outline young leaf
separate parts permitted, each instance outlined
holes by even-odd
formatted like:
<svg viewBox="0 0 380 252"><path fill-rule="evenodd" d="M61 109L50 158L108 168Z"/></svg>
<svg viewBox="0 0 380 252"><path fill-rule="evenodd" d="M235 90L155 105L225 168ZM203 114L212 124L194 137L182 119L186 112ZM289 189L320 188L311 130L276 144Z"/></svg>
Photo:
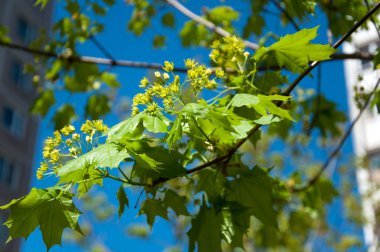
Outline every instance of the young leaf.
<svg viewBox="0 0 380 252"><path fill-rule="evenodd" d="M142 154L138 154L134 155L134 157L138 166L144 169L152 169L158 172L157 169L159 166L163 164L164 163L159 162L154 159L150 157L146 154L144 153L140 153Z"/></svg>
<svg viewBox="0 0 380 252"><path fill-rule="evenodd" d="M241 206L251 208L253 215L258 219L265 225L269 225L277 228L276 213L273 209L273 204L272 183L271 179L267 173L259 167L255 167L251 172L246 174L246 175L231 181L226 192L226 197L228 201L233 202L238 202Z"/></svg>
<svg viewBox="0 0 380 252"><path fill-rule="evenodd" d="M123 213L124 213L125 207L126 205L129 209L129 201L124 189L121 185L117 193L117 198L119 202L119 208L118 210L119 220Z"/></svg>
<svg viewBox="0 0 380 252"><path fill-rule="evenodd" d="M175 26L175 15L174 17L173 13L169 12L167 13L166 14L162 16L161 21L162 24L167 27L174 28Z"/></svg>
<svg viewBox="0 0 380 252"><path fill-rule="evenodd" d="M250 219L251 215L247 208L241 206L238 204L234 203L226 206L222 211L223 216L222 233L224 238L227 242L232 248L244 248L243 243L243 237L247 232L249 228L250 224Z"/></svg>
<svg viewBox="0 0 380 252"><path fill-rule="evenodd" d="M35 100L31 108L31 112L37 114L42 115L40 116L45 116L49 110L55 103L55 96L53 90L46 90L39 94L39 95Z"/></svg>
<svg viewBox="0 0 380 252"><path fill-rule="evenodd" d="M220 196L224 187L224 184L226 181L225 177L219 172L212 169L205 169L198 173L199 174L199 178L195 191L196 192L204 191L206 194L209 200L213 200L212 199Z"/></svg>
<svg viewBox="0 0 380 252"><path fill-rule="evenodd" d="M190 214L189 213L186 208L185 204L185 200L175 192L172 190L168 190L165 192L164 205L168 208L170 207L175 212L177 216L182 215L187 216Z"/></svg>
<svg viewBox="0 0 380 252"><path fill-rule="evenodd" d="M330 59L330 57L336 50L329 45L313 44L309 43L317 36L317 32L318 26L310 29L304 29L296 33L287 35L283 37L277 42L268 47L261 47L256 53L253 58L258 62L267 58L269 62L276 62L280 67L284 67L294 73L300 73L307 68L310 61L320 61Z"/></svg>
<svg viewBox="0 0 380 252"><path fill-rule="evenodd" d="M132 116L110 128L107 133L108 138L113 141L123 139L121 138L125 137L131 138L138 137L142 134L143 129L142 124L140 124L141 121L143 117L143 113L139 113L139 114Z"/></svg>
<svg viewBox="0 0 380 252"><path fill-rule="evenodd" d="M75 206L72 201L73 194L58 188L53 188L41 189L33 188L28 195L16 200L12 200L9 204L0 207L1 210L9 209L11 213L5 224L9 230L9 236L8 241L18 237L23 237L26 239L30 234L35 229L39 226L43 237L44 242L48 250L55 244L61 244L61 238L63 230L68 227L80 233L82 233L78 223L80 212Z"/></svg>
<svg viewBox="0 0 380 252"><path fill-rule="evenodd" d="M111 108L110 101L107 95L99 94L94 94L88 98L87 103L85 109L85 117L89 117L93 120L98 119L102 116L103 116L110 112Z"/></svg>
<svg viewBox="0 0 380 252"><path fill-rule="evenodd" d="M166 143L167 143L169 147L171 147L179 141L182 137L182 118L184 117L180 113L174 122L172 127L168 133L168 138L167 136Z"/></svg>
<svg viewBox="0 0 380 252"><path fill-rule="evenodd" d="M73 106L69 104L65 104L60 107L55 114L52 119L52 121L54 124L54 128L55 130L59 130L63 128L65 126L70 124L77 116L75 112L75 110Z"/></svg>
<svg viewBox="0 0 380 252"><path fill-rule="evenodd" d="M93 170L99 168L114 168L118 167L119 163L126 158L131 156L124 150L119 150L117 145L110 143L106 143L79 157L68 162L62 167L58 171L58 175L60 178L60 182L74 182L79 181L85 179L88 173L85 168L88 167ZM90 174L94 174L91 171Z"/></svg>
<svg viewBox="0 0 380 252"><path fill-rule="evenodd" d="M153 225L155 221L155 217L158 216L159 216L167 220L168 218L167 214L167 210L163 205L162 201L154 199L150 199L148 198L143 204L139 212L139 215L144 214L147 216L147 221L151 228L152 228Z"/></svg>
<svg viewBox="0 0 380 252"><path fill-rule="evenodd" d="M143 114L142 116L143 122L143 126L149 131L153 133L166 133L168 128L169 122L170 122L164 115L160 115L160 114L154 116L147 114Z"/></svg>
<svg viewBox="0 0 380 252"><path fill-rule="evenodd" d="M194 251L196 244L199 252L217 252L222 251L221 246L222 232L221 228L223 221L223 217L221 213L217 213L214 208L209 208L204 201L196 217L191 221L191 228L187 234L189 238L189 251Z"/></svg>
<svg viewBox="0 0 380 252"><path fill-rule="evenodd" d="M289 100L290 96L274 95L269 95L267 96L259 94L260 95L242 94L236 94L229 103L228 107L240 107L244 106L254 108L260 115L264 116L268 116L268 113L293 121L293 119L290 115L288 111L277 106L273 101L285 101Z"/></svg>

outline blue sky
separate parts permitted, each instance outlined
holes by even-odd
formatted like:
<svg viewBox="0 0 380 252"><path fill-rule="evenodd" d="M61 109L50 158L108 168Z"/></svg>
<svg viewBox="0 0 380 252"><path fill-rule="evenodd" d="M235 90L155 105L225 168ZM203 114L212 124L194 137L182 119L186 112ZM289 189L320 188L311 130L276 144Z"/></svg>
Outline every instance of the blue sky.
<svg viewBox="0 0 380 252"><path fill-rule="evenodd" d="M105 25L105 31L96 38L116 59L121 59L162 63L166 60L174 61L175 65L182 66L184 59L189 57L207 61L209 50L197 48L183 49L175 30L163 28L159 25L153 26L142 36L138 37L126 32L127 22L132 10L130 6L125 5L124 1L117 0L115 5L109 11L107 16L101 19ZM116 217L95 226L98 241L113 251L137 250L142 251L160 251L174 243L173 236L169 223L159 218L154 226L152 236L149 240L136 239L124 235L125 227L133 223L145 223L145 217L136 217L137 212L134 208L127 210L119 222ZM345 90L343 68L342 62L337 61L322 64L322 91L327 97L336 101L340 110L347 111L346 94L341 90ZM138 91L138 84L140 79L147 74L147 70L129 68L115 67L113 72L117 73L122 86L117 93L117 97L127 96L131 97ZM42 140L53 133L49 115L46 119L42 120L35 155L35 169L41 160ZM39 230L36 230L28 239L22 250L25 252L44 251L45 247ZM320 24L319 36L315 42L326 43L326 24L321 13L317 12L316 18L311 19L305 27L309 28ZM267 15L268 31L273 30L278 36L295 31L292 27L283 28L276 18ZM152 49L152 40L155 33L168 35L166 48L158 49ZM63 95L57 98L59 102L73 101L81 109L84 105L85 100L79 95ZM82 55L105 57L93 44L89 43L81 47ZM116 206L115 192L119 185L115 183L106 183L103 190L107 193L109 201ZM56 246L50 251L82 251L76 246L63 243L62 247ZM187 1L186 5L198 14L203 6L202 1ZM53 186L52 181L37 181L33 176L32 187L38 187ZM226 4L237 5L236 9L242 11L247 9L244 1L225 1ZM302 84L305 87L316 87L316 79L306 78ZM337 225L343 225L339 215L333 213L329 219ZM176 12L177 28L188 19ZM58 3L54 15L55 20L65 14ZM327 151L318 150L314 153L317 158L323 159L328 155ZM118 118L110 114L105 120L110 125L116 123ZM344 147L344 153L352 153L350 140ZM206 5L211 6L219 3L219 1L208 1ZM240 19L239 24L245 21L244 14ZM135 203L132 195L131 206Z"/></svg>

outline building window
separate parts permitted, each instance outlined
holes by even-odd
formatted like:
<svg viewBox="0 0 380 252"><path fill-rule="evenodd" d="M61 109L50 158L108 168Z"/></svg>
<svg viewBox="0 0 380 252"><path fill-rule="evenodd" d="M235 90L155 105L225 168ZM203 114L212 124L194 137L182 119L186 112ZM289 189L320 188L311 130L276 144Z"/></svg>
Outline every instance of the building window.
<svg viewBox="0 0 380 252"><path fill-rule="evenodd" d="M25 130L26 126L26 116L23 115L9 106L5 106L4 108L3 106L2 117L2 123L3 127L7 129L12 135L17 137L21 139L24 135Z"/></svg>
<svg viewBox="0 0 380 252"><path fill-rule="evenodd" d="M378 48L380 44L380 41L374 41L364 46L358 48L360 52L372 53L376 53L376 51ZM371 60L362 60L361 63L362 69L363 71L374 68L373 67L373 64Z"/></svg>
<svg viewBox="0 0 380 252"><path fill-rule="evenodd" d="M11 66L11 77L14 84L20 88L21 88L27 91L30 90L31 86L31 80L30 75L24 74L23 70L23 66L20 62L16 61L14 61Z"/></svg>
<svg viewBox="0 0 380 252"><path fill-rule="evenodd" d="M16 184L17 186L16 175L16 169L14 164L5 160L4 158L0 157L0 183L10 188L15 188Z"/></svg>
<svg viewBox="0 0 380 252"><path fill-rule="evenodd" d="M8 236L8 231L6 227L7 226L1 225L0 226L0 250L4 247ZM6 216L2 213L0 213L0 222L1 224L5 222L6 220Z"/></svg>
<svg viewBox="0 0 380 252"><path fill-rule="evenodd" d="M17 32L19 37L22 41L23 43L27 44L31 43L34 38L35 34L34 29L27 20L23 18L19 18L17 21Z"/></svg>

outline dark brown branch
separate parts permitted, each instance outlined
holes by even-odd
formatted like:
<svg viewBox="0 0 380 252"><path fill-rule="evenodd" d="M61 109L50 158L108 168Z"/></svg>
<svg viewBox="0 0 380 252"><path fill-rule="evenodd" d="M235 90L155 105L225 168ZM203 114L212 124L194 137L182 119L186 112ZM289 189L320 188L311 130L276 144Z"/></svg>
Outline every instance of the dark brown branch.
<svg viewBox="0 0 380 252"><path fill-rule="evenodd" d="M330 154L322 166L316 174L303 186L290 188L291 192L301 192L308 189L308 188L312 186L317 182L324 172L328 167L333 159L337 156L344 144L350 135L354 127L357 123L368 106L370 102L373 95L374 95L378 88L380 83L380 79L379 79L370 94L367 98L364 105L358 114L352 122L341 139L339 143L336 147Z"/></svg>
<svg viewBox="0 0 380 252"><path fill-rule="evenodd" d="M95 45L104 55L105 56L112 60L112 64L113 66L116 60L110 52L96 39L94 35L93 34L90 38L90 39Z"/></svg>
<svg viewBox="0 0 380 252"><path fill-rule="evenodd" d="M162 68L162 64L156 63L122 60L114 60L111 58L104 58L88 56L75 56L69 57L58 54L54 52L45 51L28 47L21 45L3 41L0 40L0 46L21 51L39 56L50 58L56 58L64 60L73 61L91 64L96 64L116 66L135 68L143 68L161 70ZM332 60L342 60L351 59L368 60L372 60L375 55L367 52L357 52L353 53L346 54L342 53L336 53L331 56ZM174 70L176 72L186 72L188 69L180 67L175 67ZM278 66L273 68L278 70ZM267 67L262 70L268 70Z"/></svg>
<svg viewBox="0 0 380 252"><path fill-rule="evenodd" d="M373 60L375 56L373 53L365 52L355 52L353 53L336 53L332 55L331 54L331 59L334 60L345 60L350 59L367 60Z"/></svg>
<svg viewBox="0 0 380 252"><path fill-rule="evenodd" d="M54 52L45 51L28 47L21 45L16 44L3 41L0 40L0 46L1 46L21 51L35 55L50 58L54 58L71 61L92 64L96 64L127 67L134 68L144 68L160 70L162 69L162 64L156 63L145 62L124 60L114 60L107 58L103 58L87 56L72 56L68 57L63 55L58 54ZM187 70L186 68L176 67L174 69L175 72L186 72Z"/></svg>
<svg viewBox="0 0 380 252"><path fill-rule="evenodd" d="M199 171L230 158L249 138L261 128L261 125L257 125L248 132L247 136L239 141L238 142L235 147L222 156L214 159L210 161L198 166L191 169L187 170L188 175ZM354 26L337 41L333 46L333 48L337 48L361 26L372 14L380 8L380 2L378 2L361 20L354 24ZM288 96L300 82L304 78L321 62L315 61L310 64L310 65L304 72L299 75L283 94ZM166 181L173 179L165 178L160 177L153 182L153 186L155 186ZM275 105L281 106L283 102L279 102Z"/></svg>
<svg viewBox="0 0 380 252"><path fill-rule="evenodd" d="M166 2L173 6L176 9L186 16L199 24L200 24L206 27L212 31L224 37L228 37L232 35L227 31L211 22L196 14L188 9L176 0L166 0ZM245 40L243 40L244 45L248 48L255 50L256 50L260 47L258 45L249 41Z"/></svg>

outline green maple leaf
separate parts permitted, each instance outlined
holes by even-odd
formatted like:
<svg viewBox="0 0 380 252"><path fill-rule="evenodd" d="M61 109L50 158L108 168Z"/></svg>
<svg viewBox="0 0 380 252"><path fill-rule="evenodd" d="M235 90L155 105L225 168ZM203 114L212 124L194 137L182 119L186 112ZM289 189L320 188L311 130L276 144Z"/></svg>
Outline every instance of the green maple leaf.
<svg viewBox="0 0 380 252"><path fill-rule="evenodd" d="M78 183L80 196L87 192L93 184L102 184L102 172L100 172L99 168L114 168L118 167L121 161L131 156L124 150L119 150L117 145L112 143L106 143L101 145L95 149L79 157L68 162L62 167L58 170L58 174L61 183L70 182Z"/></svg>
<svg viewBox="0 0 380 252"><path fill-rule="evenodd" d="M236 247L244 248L243 243L243 237L248 231L250 224L250 219L251 215L248 209L241 206L238 204L235 203L227 205L222 212L223 216L222 233L224 238L227 242L233 248L238 248Z"/></svg>
<svg viewBox="0 0 380 252"><path fill-rule="evenodd" d="M223 217L220 211L218 214L214 208L209 208L204 201L196 217L191 221L191 228L187 234L189 238L189 251L194 251L197 244L198 252L217 252L222 251L221 246Z"/></svg>
<svg viewBox="0 0 380 252"><path fill-rule="evenodd" d="M108 138L113 141L122 139L123 137L127 137L128 139L139 138L144 130L144 128L141 122L143 113L139 113L138 115L132 116L125 120L115 125L108 130L107 133Z"/></svg>
<svg viewBox="0 0 380 252"><path fill-rule="evenodd" d="M152 228L153 225L155 221L155 216L159 216L167 220L168 220L167 211L167 210L164 206L162 201L154 199L150 199L148 198L143 204L139 212L139 215L144 214L147 216L147 221L151 228Z"/></svg>
<svg viewBox="0 0 380 252"><path fill-rule="evenodd" d="M166 117L161 114L154 115L154 116L148 114L144 114L143 112L142 118L143 122L143 127L144 125L145 129L153 133L166 133L168 129L168 126L170 122Z"/></svg>
<svg viewBox="0 0 380 252"><path fill-rule="evenodd" d="M329 45L313 44L309 43L317 36L317 30L319 26L309 29L304 29L296 33L287 35L283 37L277 42L268 47L261 47L256 53L253 58L257 61L266 60L270 63L276 62L280 67L284 67L294 73L300 73L307 68L310 61L320 61L330 59L330 57L336 50Z"/></svg>
<svg viewBox="0 0 380 252"><path fill-rule="evenodd" d="M126 205L129 209L129 201L124 189L121 185L117 193L117 198L119 202L119 207L118 212L119 218L121 217L124 212Z"/></svg>
<svg viewBox="0 0 380 252"><path fill-rule="evenodd" d="M189 213L186 208L185 204L185 200L175 192L173 190L169 190L165 192L164 204L166 207L170 207L175 212L177 216L182 215L187 216L190 214Z"/></svg>
<svg viewBox="0 0 380 252"><path fill-rule="evenodd" d="M274 115L294 121L293 119L287 110L281 108L272 102L275 101L287 101L291 98L289 96L275 95L267 95L269 96L258 94L260 95L255 95L240 93L242 94L236 94L232 99L228 105L228 107L240 107L245 106L251 108L255 108L256 112L263 116L268 116L268 113ZM267 124L271 122L275 122L277 120L268 120L269 118L262 118L262 121L259 121L259 124Z"/></svg>
<svg viewBox="0 0 380 252"><path fill-rule="evenodd" d="M75 206L72 201L72 194L66 191L56 188L39 189L33 188L29 194L17 200L13 200L8 204L0 207L1 210L9 209L11 213L5 224L9 230L9 236L8 241L18 237L24 237L25 239L39 226L42 233L43 239L48 250L55 244L61 244L61 238L63 230L68 227L80 233L82 233L78 223L80 212Z"/></svg>
<svg viewBox="0 0 380 252"><path fill-rule="evenodd" d="M154 159L150 157L146 154L144 153L140 153L142 154L138 154L134 155L134 157L138 166L144 169L152 169L158 172L157 168L160 168L158 167L164 163L159 162Z"/></svg>
<svg viewBox="0 0 380 252"><path fill-rule="evenodd" d="M219 172L213 169L204 169L198 173L199 178L195 190L196 193L202 191L206 193L208 199L211 200L220 196L222 193L226 180L224 176Z"/></svg>
<svg viewBox="0 0 380 252"><path fill-rule="evenodd" d="M171 178L184 175L186 174L186 170L182 164L184 156L180 153L174 150L169 150L161 146L150 146L146 140L147 139L143 139L139 141L124 141L123 143L128 151L134 159L135 161L133 166L134 174L140 178L148 178L154 179L160 177Z"/></svg>
<svg viewBox="0 0 380 252"><path fill-rule="evenodd" d="M107 133L108 138L113 141L123 139L123 138L132 139L140 138L141 135L145 129L153 133L166 133L170 122L168 118L161 114L154 115L154 116L144 113L140 113L125 120L110 128Z"/></svg>
<svg viewBox="0 0 380 252"><path fill-rule="evenodd" d="M181 125L183 117L181 113L176 119L174 122L172 127L168 133L168 135L166 139L166 142L170 148L182 138L182 125Z"/></svg>
<svg viewBox="0 0 380 252"><path fill-rule="evenodd" d="M238 202L241 206L249 208L252 210L252 214L258 219L265 225L269 225L277 228L277 215L273 208L273 204L272 181L268 174L265 171L258 167L256 167L251 171L246 173L245 175L241 174L241 177L234 180L229 183L226 192L226 197L228 201L233 202Z"/></svg>

